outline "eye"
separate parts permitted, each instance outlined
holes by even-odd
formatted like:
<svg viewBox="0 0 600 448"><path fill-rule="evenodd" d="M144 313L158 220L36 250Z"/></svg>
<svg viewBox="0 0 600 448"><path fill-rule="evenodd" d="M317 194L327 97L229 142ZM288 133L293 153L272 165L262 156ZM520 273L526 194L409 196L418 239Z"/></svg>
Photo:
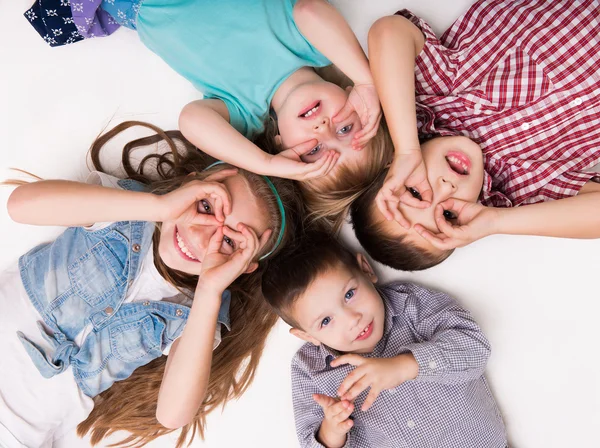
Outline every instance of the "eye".
<svg viewBox="0 0 600 448"><path fill-rule="evenodd" d="M408 190L412 196L420 201L422 200L421 194L415 189L411 187L407 187Z"/></svg>
<svg viewBox="0 0 600 448"><path fill-rule="evenodd" d="M346 301L347 300L350 300L355 294L355 289L351 289L347 291L344 297Z"/></svg>
<svg viewBox="0 0 600 448"><path fill-rule="evenodd" d="M197 208L199 213L210 214L212 214L212 208L209 202L203 199L198 202L198 204Z"/></svg>
<svg viewBox="0 0 600 448"><path fill-rule="evenodd" d="M331 318L330 317L325 317L322 321L321 323L321 327L325 327L326 326L331 322Z"/></svg>
<svg viewBox="0 0 600 448"><path fill-rule="evenodd" d="M314 155L318 153L322 146L322 144L318 144L318 145L311 150L311 151L306 154L308 156Z"/></svg>
<svg viewBox="0 0 600 448"><path fill-rule="evenodd" d="M226 236L224 236L223 239L223 241L233 249L235 250L235 242L230 238Z"/></svg>
<svg viewBox="0 0 600 448"><path fill-rule="evenodd" d="M457 216L452 211L448 210L444 210L443 215L446 220L449 221L457 219Z"/></svg>
<svg viewBox="0 0 600 448"><path fill-rule="evenodd" d="M337 134L344 135L345 135L351 132L353 128L353 124L351 124L343 127L337 131Z"/></svg>

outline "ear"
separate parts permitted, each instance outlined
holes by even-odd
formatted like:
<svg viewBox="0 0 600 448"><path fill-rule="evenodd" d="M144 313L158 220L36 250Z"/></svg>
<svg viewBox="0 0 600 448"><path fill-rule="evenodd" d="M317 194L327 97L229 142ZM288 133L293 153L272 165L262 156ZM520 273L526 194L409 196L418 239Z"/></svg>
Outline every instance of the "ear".
<svg viewBox="0 0 600 448"><path fill-rule="evenodd" d="M362 253L358 253L356 256L357 260L362 272L365 273L372 283L376 283L378 279L372 267L367 259Z"/></svg>
<svg viewBox="0 0 600 448"><path fill-rule="evenodd" d="M256 262L251 262L248 267L244 272L245 274L249 274L255 271L258 267L258 263Z"/></svg>
<svg viewBox="0 0 600 448"><path fill-rule="evenodd" d="M307 333L299 329L295 328L290 328L289 333L305 341L317 346L321 345L320 341L311 336Z"/></svg>
<svg viewBox="0 0 600 448"><path fill-rule="evenodd" d="M282 139L280 135L281 134L277 134L275 137L275 142L277 146L281 147L282 145Z"/></svg>

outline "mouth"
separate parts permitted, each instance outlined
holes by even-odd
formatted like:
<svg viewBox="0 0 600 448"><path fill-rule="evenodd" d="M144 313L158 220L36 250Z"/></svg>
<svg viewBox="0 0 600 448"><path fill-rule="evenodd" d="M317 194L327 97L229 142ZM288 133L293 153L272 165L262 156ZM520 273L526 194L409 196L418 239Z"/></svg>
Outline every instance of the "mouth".
<svg viewBox="0 0 600 448"><path fill-rule="evenodd" d="M366 339L371 336L371 335L373 331L373 321L366 326L356 338L355 341L361 341Z"/></svg>
<svg viewBox="0 0 600 448"><path fill-rule="evenodd" d="M461 152L457 151L452 151L446 154L445 158L451 170L459 175L468 175L470 172L471 162L468 156Z"/></svg>
<svg viewBox="0 0 600 448"><path fill-rule="evenodd" d="M301 111L298 116L300 118L309 118L313 115L314 115L320 110L321 104L320 100L318 100L314 102L309 106Z"/></svg>
<svg viewBox="0 0 600 448"><path fill-rule="evenodd" d="M182 258L188 261L197 262L199 263L200 261L188 248L185 241L175 226L174 239L174 244L177 249L177 251Z"/></svg>

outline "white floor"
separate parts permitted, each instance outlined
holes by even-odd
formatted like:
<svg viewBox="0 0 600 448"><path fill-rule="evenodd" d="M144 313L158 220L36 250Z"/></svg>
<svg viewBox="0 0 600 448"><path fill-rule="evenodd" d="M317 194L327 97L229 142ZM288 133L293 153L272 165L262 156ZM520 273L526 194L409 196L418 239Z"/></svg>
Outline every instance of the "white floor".
<svg viewBox="0 0 600 448"><path fill-rule="evenodd" d="M600 367L597 317L600 313L600 240L586 241L501 236L486 239L458 252L439 267L415 275L380 269L382 280L406 279L451 293L471 310L490 338L494 349L487 373L507 423L511 445L518 448L598 447L600 420ZM147 120L166 129L176 128L179 108L200 94L139 43L136 34L124 29L109 37L51 50L22 16L32 0L0 1L0 178L10 177L9 167L20 167L46 178L82 179L87 171L85 155L90 143L104 128L129 119ZM230 403L222 414L214 413L209 420L206 442L196 441L193 446L216 447L296 447L290 395L289 359L300 344L289 335L282 323L274 330L254 384L239 402ZM468 7L471 1L417 0L335 0L364 45L369 25L377 18L406 6L429 21L439 34ZM13 224L2 207L0 214L0 270L37 243L48 240L60 232L59 228L38 228ZM56 446L62 448L88 447L89 443L72 435ZM117 166L121 141L112 143L113 166ZM167 437L148 446L172 447L174 438ZM11 189L0 187L0 202L4 203Z"/></svg>

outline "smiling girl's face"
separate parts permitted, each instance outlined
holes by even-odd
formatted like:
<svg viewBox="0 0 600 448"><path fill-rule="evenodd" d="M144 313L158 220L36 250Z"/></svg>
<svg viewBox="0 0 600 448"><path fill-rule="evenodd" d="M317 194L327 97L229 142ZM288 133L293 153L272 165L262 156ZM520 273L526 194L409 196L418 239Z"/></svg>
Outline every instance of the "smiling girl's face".
<svg viewBox="0 0 600 448"><path fill-rule="evenodd" d="M288 95L277 113L277 121L282 149L291 148L314 139L317 141L312 150L301 157L304 162L309 163L314 162L324 155L327 150L333 150L341 154L336 165L352 164L359 165L367 162L368 148L359 151L352 149L352 139L357 132L362 129L359 117L355 112L345 121L333 124L332 118L344 107L348 97L348 92L332 83L321 80L299 85Z"/></svg>
<svg viewBox="0 0 600 448"><path fill-rule="evenodd" d="M219 227L215 225L202 225L193 223L176 221L164 221L161 227L159 247L159 254L164 263L170 268L193 275L199 275L201 268L201 264L210 240ZM226 178L219 182L228 190L231 197L231 213L225 216L224 225L237 232L238 223L242 223L253 229L259 238L270 227L265 205L252 192L249 184L242 174L237 174ZM198 213L205 213L214 214L217 206L210 197L199 201L197 205ZM238 243L225 235L221 247L222 254L231 254L237 250Z"/></svg>

